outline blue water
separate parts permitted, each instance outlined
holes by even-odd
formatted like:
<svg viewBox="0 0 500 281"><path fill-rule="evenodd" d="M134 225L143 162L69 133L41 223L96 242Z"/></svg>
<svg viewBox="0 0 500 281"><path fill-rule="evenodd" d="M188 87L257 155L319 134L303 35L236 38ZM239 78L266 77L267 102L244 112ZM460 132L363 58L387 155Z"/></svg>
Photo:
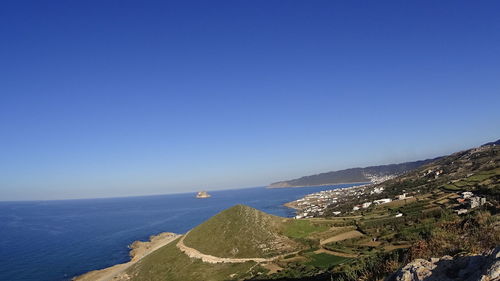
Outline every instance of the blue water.
<svg viewBox="0 0 500 281"><path fill-rule="evenodd" d="M69 280L73 277L91 270L104 268L128 260L128 245L137 240L147 240L150 235L166 232L184 233L224 209L241 203L272 214L289 217L294 215L294 211L281 205L310 193L349 185L281 189L251 188L210 192L213 198L201 200L194 198L194 193L122 198L74 200L15 202L0 202L0 280L5 281L27 280L48 281Z"/></svg>

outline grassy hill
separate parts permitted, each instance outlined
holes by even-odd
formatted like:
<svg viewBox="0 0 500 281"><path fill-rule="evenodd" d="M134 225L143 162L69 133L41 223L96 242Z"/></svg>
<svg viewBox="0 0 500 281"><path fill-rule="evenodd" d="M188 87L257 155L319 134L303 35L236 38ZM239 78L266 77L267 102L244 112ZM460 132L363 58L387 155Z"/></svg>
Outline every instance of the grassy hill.
<svg viewBox="0 0 500 281"><path fill-rule="evenodd" d="M404 193L422 196L426 195L437 198L446 194L453 193L460 193L466 191L472 192L478 196L485 197L492 203L499 201L500 195L500 145L495 145L498 141L475 148L457 152L439 159L394 178L371 186L361 195L345 196L343 202L336 204L332 204L324 213L325 217L331 215L337 211L344 213L352 211L353 207L361 204L365 202L383 198L391 198ZM373 194L369 191L376 189L384 189L381 193ZM367 210L363 209L358 212L360 213Z"/></svg>
<svg viewBox="0 0 500 281"><path fill-rule="evenodd" d="M233 264L229 263L225 263L213 264L205 263L198 259L191 259L179 250L176 246L176 240L174 242L163 247L149 255L127 270L126 274L130 279L124 279L122 280L139 281L147 280L150 281L162 281L169 280L173 281L190 280L218 281L225 280L237 280L254 275L263 268L258 267L254 262L238 263Z"/></svg>
<svg viewBox="0 0 500 281"><path fill-rule="evenodd" d="M184 241L185 245L193 248L203 253L221 257L243 258L248 257L267 257L287 253L283 258L290 260L301 260L312 269L323 269L342 262L347 259L338 256L313 253L316 249L305 243L311 235L325 231L332 226L329 222L289 219L270 215L244 205L237 205L214 216L189 232L186 236ZM270 265L268 263L258 264L252 261L241 263L206 263L199 259L189 257L177 248L177 240L157 250L126 270L125 274L116 279L121 281L164 280L198 280L211 281L234 280L245 280L268 274L271 268L280 266L276 264Z"/></svg>
<svg viewBox="0 0 500 281"><path fill-rule="evenodd" d="M352 168L343 170L327 172L314 175L306 176L296 179L277 182L270 184L270 187L294 187L309 186L348 183L363 182L370 182L372 176L378 177L390 175L399 175L420 167L438 159L438 158L434 159L430 159L396 164L373 166L362 168Z"/></svg>
<svg viewBox="0 0 500 281"><path fill-rule="evenodd" d="M198 259L189 257L178 249L175 242L154 252L127 270L124 280L288 280L380 280L410 259L466 253L478 253L500 245L500 184L500 146L491 144L450 155L388 181L363 188L366 192L356 193L342 202L331 205L322 217L306 219L290 219L273 216L243 205L237 205L218 214L187 233L184 244L205 254L227 258L262 258L285 254L274 260L259 263L251 262L227 264L205 263ZM488 203L469 211L466 215L459 215L454 212L458 205L457 199L462 191L472 191L475 195L487 197ZM352 205L380 198L391 198L405 191L411 198L368 207L357 211L352 211ZM330 211L343 210L343 217L329 216ZM366 191L384 186L384 192L375 194Z"/></svg>
<svg viewBox="0 0 500 281"><path fill-rule="evenodd" d="M267 214L247 206L241 205L237 205L216 215L192 230L188 233L184 241L185 245L195 249L203 253L219 257L238 258L263 257L268 257L288 252L296 249L299 245L293 240L282 234L287 219Z"/></svg>

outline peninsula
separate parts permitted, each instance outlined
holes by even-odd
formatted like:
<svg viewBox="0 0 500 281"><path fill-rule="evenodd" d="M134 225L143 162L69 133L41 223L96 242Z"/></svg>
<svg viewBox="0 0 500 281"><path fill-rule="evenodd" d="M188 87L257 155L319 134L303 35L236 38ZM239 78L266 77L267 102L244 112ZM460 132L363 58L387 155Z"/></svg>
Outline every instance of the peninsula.
<svg viewBox="0 0 500 281"><path fill-rule="evenodd" d="M219 213L181 236L170 234L160 243L151 246L138 257L133 245L132 262L87 274L74 279L78 281L202 280L207 281L238 280L376 280L413 281L422 279L408 279L415 267L429 275L435 274L445 280L496 280L500 275L500 260L494 249L500 245L500 146L495 142L483 146L455 153L383 182L313 194L289 204L298 210L297 218L286 218L271 215L244 205L236 205ZM473 274L478 278L456 279L451 271L441 271L439 260L447 260L451 266L459 267L461 260L482 260L482 264L470 263L463 274Z"/></svg>
<svg viewBox="0 0 500 281"><path fill-rule="evenodd" d="M116 280L116 278L121 278L126 280L128 277L126 270L148 255L177 239L180 235L172 233L167 232L152 236L151 236L148 242L136 241L130 245L130 253L131 260L126 263L120 264L101 270L92 271L72 279L74 281L109 281Z"/></svg>

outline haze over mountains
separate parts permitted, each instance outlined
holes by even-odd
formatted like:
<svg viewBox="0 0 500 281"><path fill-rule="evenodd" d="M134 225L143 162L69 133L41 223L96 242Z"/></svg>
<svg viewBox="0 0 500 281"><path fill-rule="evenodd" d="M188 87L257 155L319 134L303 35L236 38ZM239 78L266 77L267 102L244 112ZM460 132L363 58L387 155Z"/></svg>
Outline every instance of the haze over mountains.
<svg viewBox="0 0 500 281"><path fill-rule="evenodd" d="M274 216L244 205L236 205L217 214L181 236L175 236L162 247L126 268L118 270L114 267L86 274L75 280L103 281L112 279L89 279L90 277L104 275L120 281L165 280L202 280L206 281L239 280L323 281L336 280L355 281L364 280L417 281L423 278L410 278L414 268L441 278L432 280L480 281L497 280L500 275L500 260L491 251L499 245L500 237L498 212L499 208L500 172L500 148L497 141L482 146L454 153L437 159L337 171L332 174L360 173L370 179L374 174L383 175L403 174L382 182L340 190L335 194L321 192L322 196L314 200L298 199L303 203L297 205L308 210L309 216L294 219ZM442 271L428 264L437 261L436 257L450 255L456 258L453 266L462 272L463 264L458 259L480 260L485 266L473 261L467 265L467 277L455 278L454 270ZM408 266L403 266L413 260Z"/></svg>
<svg viewBox="0 0 500 281"><path fill-rule="evenodd" d="M441 157L436 158L395 164L373 166L362 168L353 168L317 174L303 177L296 179L281 181L270 184L269 187L277 188L310 186L323 185L329 185L345 183L372 182L378 178L388 176L396 176L410 171L432 162L440 158Z"/></svg>

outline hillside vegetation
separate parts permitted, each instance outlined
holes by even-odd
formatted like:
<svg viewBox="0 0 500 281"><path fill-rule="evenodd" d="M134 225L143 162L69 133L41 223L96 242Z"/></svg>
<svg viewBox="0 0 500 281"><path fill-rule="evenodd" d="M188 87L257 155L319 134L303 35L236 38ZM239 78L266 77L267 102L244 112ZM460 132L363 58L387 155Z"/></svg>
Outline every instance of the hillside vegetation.
<svg viewBox="0 0 500 281"><path fill-rule="evenodd" d="M210 281L233 280L237 280L252 276L257 273L258 268L254 262L238 263L223 263L213 264L205 263L198 259L194 259L190 258L183 253L176 247L176 243L174 242L160 249L149 255L129 269L125 278L119 280L144 281L144 280L153 281L163 281L170 280L174 281L197 280Z"/></svg>
<svg viewBox="0 0 500 281"><path fill-rule="evenodd" d="M500 245L499 191L500 187L500 146L492 144L446 156L384 183L360 187L358 192L340 203L333 203L321 217L302 219L290 219L273 216L243 205L237 205L218 214L187 233L182 240L186 246L207 255L232 260L225 263L214 263L204 262L195 256L191 258L174 243L167 245L146 257L129 269L121 280L167 280L171 281L182 280L302 280L381 280L413 259L449 255L478 254ZM474 208L465 206L460 200L464 191L486 198L486 203ZM353 206L368 201L384 198L394 198L405 192L409 197L380 205L374 204L356 211ZM257 261L234 261L239 258L262 258ZM457 209L468 208L467 213L459 215ZM332 215L337 210L342 212L342 216ZM383 192L372 193L373 188L377 188Z"/></svg>
<svg viewBox="0 0 500 281"><path fill-rule="evenodd" d="M265 258L281 254L292 251L298 248L299 244L288 237L282 234L285 223L288 219L270 215L247 206L241 205L237 205L216 215L192 230L187 234L184 242L186 246L194 248L203 253L219 257L236 258L251 258L260 257Z"/></svg>

